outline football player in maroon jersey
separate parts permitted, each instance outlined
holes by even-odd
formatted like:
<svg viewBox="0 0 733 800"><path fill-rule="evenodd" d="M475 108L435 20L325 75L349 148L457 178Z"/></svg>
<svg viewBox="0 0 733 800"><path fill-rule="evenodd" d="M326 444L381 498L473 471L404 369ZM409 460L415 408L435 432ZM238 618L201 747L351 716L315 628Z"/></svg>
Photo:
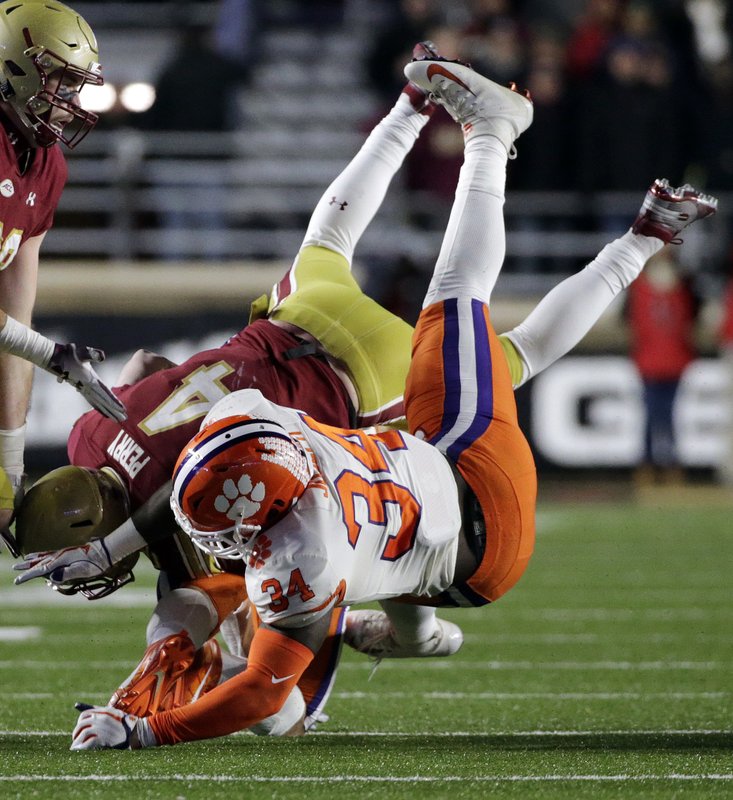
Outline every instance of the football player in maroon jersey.
<svg viewBox="0 0 733 800"><path fill-rule="evenodd" d="M52 221L67 175L67 167L58 142L73 148L95 124L98 116L82 109L78 95L85 84L102 84L96 39L90 27L78 14L55 0L41 3L12 1L0 3L0 40L3 46L0 61L0 531L6 529L12 515L13 497L22 483L25 422L32 381L32 363L46 369L78 388L88 401L102 412L122 420L125 409L98 379L89 363L100 361L104 354L97 349L58 344L29 329L36 293L40 247Z"/></svg>

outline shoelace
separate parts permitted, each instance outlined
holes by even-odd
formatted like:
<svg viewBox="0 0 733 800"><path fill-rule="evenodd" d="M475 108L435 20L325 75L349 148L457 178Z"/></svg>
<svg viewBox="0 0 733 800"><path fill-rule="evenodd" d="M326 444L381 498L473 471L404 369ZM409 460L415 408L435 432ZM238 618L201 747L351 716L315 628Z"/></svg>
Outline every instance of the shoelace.
<svg viewBox="0 0 733 800"><path fill-rule="evenodd" d="M462 89L454 82L448 80L444 80L434 84L430 97L441 100L448 104L447 110L453 119L463 125L468 116L475 111L477 103L466 91Z"/></svg>
<svg viewBox="0 0 733 800"><path fill-rule="evenodd" d="M434 100L442 100L449 105L444 106L452 118L463 126L471 114L475 112L478 104L477 100L450 80L444 80L436 83L429 97ZM512 144L508 153L509 160L514 160L517 156L516 146Z"/></svg>

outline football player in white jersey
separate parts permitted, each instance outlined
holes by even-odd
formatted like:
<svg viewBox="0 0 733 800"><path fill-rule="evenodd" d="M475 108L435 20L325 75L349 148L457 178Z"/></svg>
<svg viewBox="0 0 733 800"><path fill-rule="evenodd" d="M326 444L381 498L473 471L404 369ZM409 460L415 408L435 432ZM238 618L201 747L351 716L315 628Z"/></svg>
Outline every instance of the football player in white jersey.
<svg viewBox="0 0 733 800"><path fill-rule="evenodd" d="M503 204L506 162L519 135L532 123L532 104L526 96L488 81L463 65L432 58L411 63L406 77L443 104L462 126L465 137L465 159L444 241L415 334L405 399L410 435L392 429L364 431L323 426L303 413L273 405L254 389L233 393L216 404L180 458L175 471L171 504L179 523L200 549L218 557L244 560L248 594L264 624L255 633L246 670L190 705L141 719L112 708L83 708L73 736L72 749L144 747L219 736L245 728L278 711L322 642L332 607L378 599L390 604L389 631L405 654L419 655L420 643L455 634L435 617L435 605L480 605L496 600L518 581L531 555L534 531L535 474L531 453L517 423L512 387L551 363L596 317L584 307L562 337L539 341L551 316L542 305L502 343L492 329L487 306L504 257ZM687 186L675 191L662 181L651 189L640 216L613 254L602 252L582 281L596 307L633 280L646 259L693 220L714 212L716 203Z"/></svg>

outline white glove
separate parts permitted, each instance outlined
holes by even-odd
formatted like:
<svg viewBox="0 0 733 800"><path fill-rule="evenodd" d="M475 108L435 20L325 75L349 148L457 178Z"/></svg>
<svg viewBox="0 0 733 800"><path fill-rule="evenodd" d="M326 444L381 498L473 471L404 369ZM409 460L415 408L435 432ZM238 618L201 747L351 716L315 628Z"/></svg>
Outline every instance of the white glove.
<svg viewBox="0 0 733 800"><path fill-rule="evenodd" d="M45 577L51 585L56 586L72 581L84 580L102 576L114 565L102 538L95 539L85 545L70 547L61 550L32 553L25 556L23 560L13 565L13 570L25 573L16 577L14 583L19 585L35 578Z"/></svg>
<svg viewBox="0 0 733 800"><path fill-rule="evenodd" d="M123 712L111 706L93 706L78 702L75 706L81 712L72 734L71 750L126 749L131 749L131 738L138 721L138 717Z"/></svg>
<svg viewBox="0 0 733 800"><path fill-rule="evenodd" d="M102 382L89 362L100 363L106 358L104 352L100 349L72 344L57 344L46 369L58 377L59 382L66 381L79 391L91 406L106 416L118 422L124 421L127 415L124 406Z"/></svg>

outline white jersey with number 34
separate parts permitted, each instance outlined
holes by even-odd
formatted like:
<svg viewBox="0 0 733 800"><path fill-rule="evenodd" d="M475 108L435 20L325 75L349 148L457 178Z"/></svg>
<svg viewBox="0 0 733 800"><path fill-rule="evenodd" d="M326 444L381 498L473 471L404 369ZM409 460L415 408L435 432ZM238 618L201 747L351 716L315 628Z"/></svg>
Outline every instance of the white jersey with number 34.
<svg viewBox="0 0 733 800"><path fill-rule="evenodd" d="M460 518L457 488L449 463L437 449L411 435L394 430L348 430L322 425L305 414L270 403L259 391L249 389L230 394L212 408L202 425L230 416L242 414L277 421L303 445L317 471L302 497L282 520L253 539L246 565L247 591L263 622L295 627L311 623L334 607L405 594L435 595L451 584L455 566Z"/></svg>

